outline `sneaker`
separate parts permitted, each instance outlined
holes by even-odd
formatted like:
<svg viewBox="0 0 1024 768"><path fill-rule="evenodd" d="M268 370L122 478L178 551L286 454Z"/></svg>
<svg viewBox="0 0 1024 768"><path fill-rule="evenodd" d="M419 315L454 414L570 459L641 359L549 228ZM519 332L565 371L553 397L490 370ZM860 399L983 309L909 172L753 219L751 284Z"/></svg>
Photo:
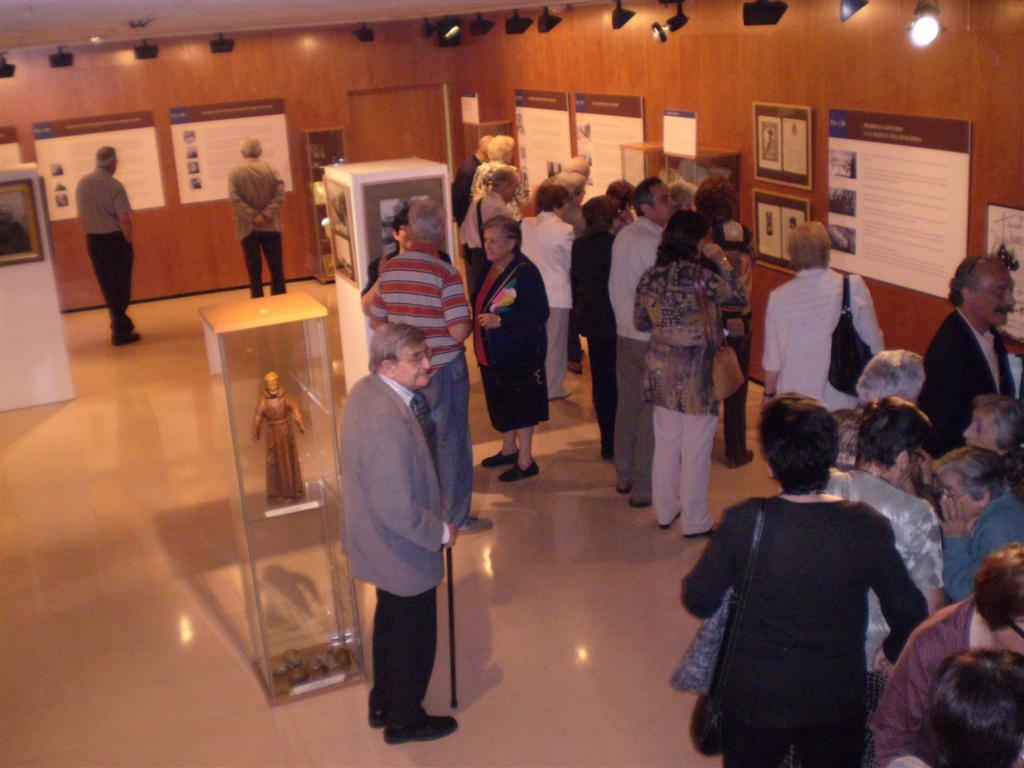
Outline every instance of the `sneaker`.
<svg viewBox="0 0 1024 768"><path fill-rule="evenodd" d="M470 516L458 529L459 535L471 535L484 533L490 531L493 527L493 521L489 519L475 516Z"/></svg>

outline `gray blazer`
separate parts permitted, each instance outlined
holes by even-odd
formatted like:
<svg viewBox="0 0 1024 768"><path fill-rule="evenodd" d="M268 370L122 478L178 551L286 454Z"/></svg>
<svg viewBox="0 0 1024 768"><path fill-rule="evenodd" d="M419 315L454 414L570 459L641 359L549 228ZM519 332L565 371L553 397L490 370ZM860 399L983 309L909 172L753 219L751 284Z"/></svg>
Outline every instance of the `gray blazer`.
<svg viewBox="0 0 1024 768"><path fill-rule="evenodd" d="M443 534L439 485L429 448L412 411L389 385L376 374L358 380L348 395L343 415L342 434L342 489L345 529L345 543L353 577L370 583L392 594L407 597L420 594L436 586L444 576L441 546Z"/></svg>

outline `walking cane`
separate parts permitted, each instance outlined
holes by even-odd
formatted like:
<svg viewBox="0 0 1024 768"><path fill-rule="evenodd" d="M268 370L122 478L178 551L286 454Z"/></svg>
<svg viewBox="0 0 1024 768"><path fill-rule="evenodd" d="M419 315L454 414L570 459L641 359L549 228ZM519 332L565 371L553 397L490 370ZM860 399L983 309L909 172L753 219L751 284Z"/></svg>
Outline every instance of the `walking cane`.
<svg viewBox="0 0 1024 768"><path fill-rule="evenodd" d="M450 546L446 551L447 586L450 663L450 680L451 700L450 705L453 710L458 708L457 695L455 647L455 627L452 552Z"/></svg>

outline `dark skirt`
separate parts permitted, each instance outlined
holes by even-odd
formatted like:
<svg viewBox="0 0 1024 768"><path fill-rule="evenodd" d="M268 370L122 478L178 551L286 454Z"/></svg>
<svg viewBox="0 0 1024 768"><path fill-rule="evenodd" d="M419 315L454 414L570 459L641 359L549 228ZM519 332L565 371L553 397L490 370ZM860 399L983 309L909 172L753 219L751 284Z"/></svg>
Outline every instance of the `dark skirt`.
<svg viewBox="0 0 1024 768"><path fill-rule="evenodd" d="M530 427L549 419L546 378L543 360L513 365L480 365L480 371L490 420L495 429L502 432Z"/></svg>

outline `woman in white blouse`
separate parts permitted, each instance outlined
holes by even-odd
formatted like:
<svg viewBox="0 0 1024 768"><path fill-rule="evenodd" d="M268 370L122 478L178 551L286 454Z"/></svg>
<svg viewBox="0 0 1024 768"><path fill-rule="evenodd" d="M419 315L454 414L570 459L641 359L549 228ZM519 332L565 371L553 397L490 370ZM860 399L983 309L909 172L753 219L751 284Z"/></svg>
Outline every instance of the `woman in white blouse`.
<svg viewBox="0 0 1024 768"><path fill-rule="evenodd" d="M790 260L797 273L795 278L771 292L767 304L764 352L762 362L765 374L764 396L768 400L779 392L797 392L820 400L832 411L856 406L857 398L838 391L828 383L831 352L831 336L840 316L843 288L842 276L828 268L831 242L825 227L819 222L808 222L789 231L788 249ZM850 299L855 329L875 355L883 348L883 339L868 288L860 276L850 275Z"/></svg>
<svg viewBox="0 0 1024 768"><path fill-rule="evenodd" d="M547 352L545 367L549 400L569 397L564 385L567 368L567 341L572 299L570 275L572 242L574 238L573 227L561 219L569 201L569 194L564 186L549 180L541 184L535 195L536 216L522 220L522 252L535 264L542 276L550 310L547 322Z"/></svg>

